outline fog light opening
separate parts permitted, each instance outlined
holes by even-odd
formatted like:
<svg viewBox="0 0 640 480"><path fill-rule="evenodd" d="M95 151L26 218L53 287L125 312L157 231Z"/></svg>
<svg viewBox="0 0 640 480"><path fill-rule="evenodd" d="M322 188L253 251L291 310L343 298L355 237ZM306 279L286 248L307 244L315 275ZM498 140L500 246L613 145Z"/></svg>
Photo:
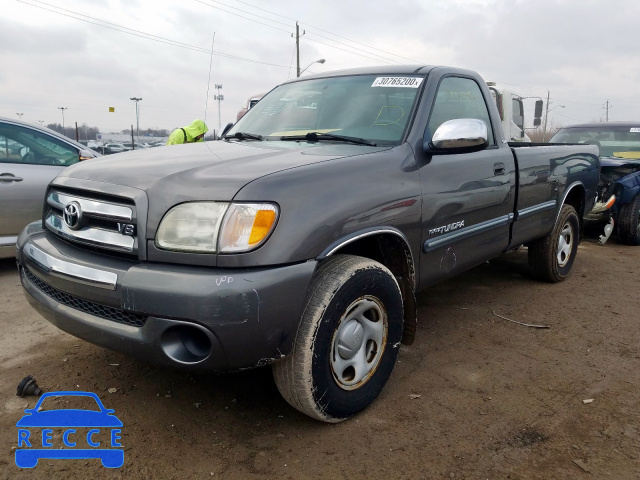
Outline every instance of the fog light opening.
<svg viewBox="0 0 640 480"><path fill-rule="evenodd" d="M207 333L202 329L198 327L185 325L170 327L162 334L161 341L162 348L166 355L172 359L180 363L197 363L203 361L211 354L212 348L212 343Z"/></svg>

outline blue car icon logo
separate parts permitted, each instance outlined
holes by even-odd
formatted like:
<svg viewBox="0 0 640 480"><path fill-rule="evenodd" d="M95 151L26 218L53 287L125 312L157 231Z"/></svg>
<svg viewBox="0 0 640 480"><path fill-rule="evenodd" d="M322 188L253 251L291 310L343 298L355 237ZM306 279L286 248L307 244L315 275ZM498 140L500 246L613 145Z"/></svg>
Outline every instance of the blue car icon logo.
<svg viewBox="0 0 640 480"><path fill-rule="evenodd" d="M100 459L105 468L120 468L124 462L124 451L120 443L122 422L114 415L114 410L105 408L96 393L75 391L44 392L33 409L25 409L26 414L17 422L18 432L18 448L15 452L15 464L21 468L34 468L40 459ZM57 404L62 400L80 400L91 405L92 409L62 408L43 410L42 403L53 397ZM53 403L51 399L47 403Z"/></svg>

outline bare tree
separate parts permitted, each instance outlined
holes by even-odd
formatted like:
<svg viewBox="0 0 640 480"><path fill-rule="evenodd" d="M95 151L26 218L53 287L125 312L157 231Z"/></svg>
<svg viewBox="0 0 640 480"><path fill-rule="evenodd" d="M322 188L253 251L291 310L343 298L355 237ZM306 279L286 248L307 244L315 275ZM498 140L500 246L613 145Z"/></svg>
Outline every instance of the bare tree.
<svg viewBox="0 0 640 480"><path fill-rule="evenodd" d="M562 125L556 125L554 120L550 120L547 124L546 132L541 128L543 127L538 127L534 130L529 130L527 133L533 143L547 143L552 136L559 130L562 128Z"/></svg>

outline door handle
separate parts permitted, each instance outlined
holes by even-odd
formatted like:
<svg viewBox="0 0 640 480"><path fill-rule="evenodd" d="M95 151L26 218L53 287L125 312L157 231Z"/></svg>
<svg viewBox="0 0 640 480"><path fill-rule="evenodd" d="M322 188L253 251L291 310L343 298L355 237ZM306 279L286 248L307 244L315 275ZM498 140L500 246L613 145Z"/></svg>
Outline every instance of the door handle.
<svg viewBox="0 0 640 480"><path fill-rule="evenodd" d="M0 174L0 182L3 183L18 182L23 181L23 178L14 176L13 174L7 173L4 173Z"/></svg>
<svg viewBox="0 0 640 480"><path fill-rule="evenodd" d="M504 163L500 162L494 164L494 175L501 175L505 173L505 167Z"/></svg>

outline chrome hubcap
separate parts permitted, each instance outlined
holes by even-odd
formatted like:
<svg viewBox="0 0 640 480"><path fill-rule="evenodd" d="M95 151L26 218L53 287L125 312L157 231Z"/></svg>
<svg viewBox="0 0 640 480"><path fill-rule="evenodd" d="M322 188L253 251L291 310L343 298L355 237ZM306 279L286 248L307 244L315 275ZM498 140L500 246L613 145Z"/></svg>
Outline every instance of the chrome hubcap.
<svg viewBox="0 0 640 480"><path fill-rule="evenodd" d="M352 303L340 320L332 341L331 364L333 376L340 387L346 390L357 389L369 380L378 366L384 350L388 331L388 324L386 312L380 301L376 297L364 296Z"/></svg>
<svg viewBox="0 0 640 480"><path fill-rule="evenodd" d="M558 263L559 267L564 267L567 263L571 255L573 244L572 246L573 238L573 229L570 223L567 222L564 226L560 234L558 243L557 258Z"/></svg>

